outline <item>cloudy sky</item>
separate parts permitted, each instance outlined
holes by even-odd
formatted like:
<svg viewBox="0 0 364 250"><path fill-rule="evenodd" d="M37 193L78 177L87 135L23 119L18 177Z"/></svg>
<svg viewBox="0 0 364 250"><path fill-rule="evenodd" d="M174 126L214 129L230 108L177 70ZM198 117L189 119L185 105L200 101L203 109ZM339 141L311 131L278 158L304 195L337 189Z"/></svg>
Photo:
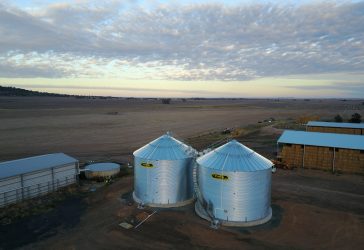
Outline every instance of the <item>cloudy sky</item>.
<svg viewBox="0 0 364 250"><path fill-rule="evenodd" d="M62 93L121 96L222 97L329 97L364 98L364 1L317 1L313 0L263 1L252 0L232 1L160 1L156 0L94 1L79 1L0 0L0 85L23 87L30 89Z"/></svg>

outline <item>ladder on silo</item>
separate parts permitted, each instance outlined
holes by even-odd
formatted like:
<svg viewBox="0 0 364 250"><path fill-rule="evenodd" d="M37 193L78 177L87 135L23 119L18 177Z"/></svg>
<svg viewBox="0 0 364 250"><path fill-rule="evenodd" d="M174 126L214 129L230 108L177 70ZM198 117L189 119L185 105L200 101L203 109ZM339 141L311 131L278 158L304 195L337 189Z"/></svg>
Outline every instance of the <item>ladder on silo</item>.
<svg viewBox="0 0 364 250"><path fill-rule="evenodd" d="M193 181L194 189L194 193L198 202L201 202L202 196L198 185L197 168L197 163L194 163L193 170Z"/></svg>
<svg viewBox="0 0 364 250"><path fill-rule="evenodd" d="M194 191L196 198L197 202L201 205L200 207L204 210L206 214L211 220L211 227L215 229L218 229L218 221L211 212L209 208L208 209L208 204L204 199L202 195L198 184L197 167L197 163L195 163L193 167L193 177Z"/></svg>

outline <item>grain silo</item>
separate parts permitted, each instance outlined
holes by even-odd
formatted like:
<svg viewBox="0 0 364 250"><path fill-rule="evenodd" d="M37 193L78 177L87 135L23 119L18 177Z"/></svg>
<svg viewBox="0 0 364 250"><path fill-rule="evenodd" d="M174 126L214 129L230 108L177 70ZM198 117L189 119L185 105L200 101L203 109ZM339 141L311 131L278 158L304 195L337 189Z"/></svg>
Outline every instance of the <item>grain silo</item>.
<svg viewBox="0 0 364 250"><path fill-rule="evenodd" d="M173 207L182 206L191 202L194 200L193 180L192 176L193 166L195 161L196 151L190 147L172 137L169 133L167 133L134 152L134 164L135 168L134 179L134 185L135 189L133 194L134 200L140 204L144 204L149 206L162 207Z"/></svg>
<svg viewBox="0 0 364 250"><path fill-rule="evenodd" d="M199 216L215 223L230 226L250 226L262 224L270 220L272 213L270 205L271 197L271 171L273 163L267 159L243 145L235 140L233 140L202 156L197 159L198 173L198 200L195 207L196 211Z"/></svg>

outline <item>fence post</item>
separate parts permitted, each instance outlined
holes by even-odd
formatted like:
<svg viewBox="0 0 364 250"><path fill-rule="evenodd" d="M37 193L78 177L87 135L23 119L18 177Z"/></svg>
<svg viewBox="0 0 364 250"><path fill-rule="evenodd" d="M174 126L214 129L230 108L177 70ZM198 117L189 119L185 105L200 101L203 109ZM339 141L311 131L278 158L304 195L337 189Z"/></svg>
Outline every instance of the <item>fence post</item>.
<svg viewBox="0 0 364 250"><path fill-rule="evenodd" d="M24 200L24 183L23 174L20 175L21 180L21 184L22 196L22 200Z"/></svg>
<svg viewBox="0 0 364 250"><path fill-rule="evenodd" d="M54 168L51 168L52 177L52 181L53 191L55 191L55 183L54 172Z"/></svg>
<svg viewBox="0 0 364 250"><path fill-rule="evenodd" d="M77 163L75 165L76 174L74 178L76 183L79 184L79 173L80 175L79 166L79 161L77 161Z"/></svg>
<svg viewBox="0 0 364 250"><path fill-rule="evenodd" d="M336 156L335 153L336 149L334 146L333 150L333 154L332 169L332 173L335 173L335 160Z"/></svg>
<svg viewBox="0 0 364 250"><path fill-rule="evenodd" d="M304 168L305 162L305 156L306 146L304 143L303 147L304 145L303 152L302 164L302 168Z"/></svg>

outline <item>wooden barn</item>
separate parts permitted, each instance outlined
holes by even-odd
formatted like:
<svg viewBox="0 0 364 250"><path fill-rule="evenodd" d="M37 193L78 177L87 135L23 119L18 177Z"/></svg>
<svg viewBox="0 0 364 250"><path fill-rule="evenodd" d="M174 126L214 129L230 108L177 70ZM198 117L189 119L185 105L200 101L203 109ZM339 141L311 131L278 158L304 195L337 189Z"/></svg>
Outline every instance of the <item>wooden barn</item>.
<svg viewBox="0 0 364 250"><path fill-rule="evenodd" d="M364 137L360 135L352 135L328 133L297 131L287 131L282 134L277 143L278 153L278 159L283 163L291 167L327 170L335 172L355 173L364 174Z"/></svg>
<svg viewBox="0 0 364 250"><path fill-rule="evenodd" d="M347 134L364 135L364 123L346 123L326 122L311 121L307 123L306 127L306 131L311 132L336 133L343 134Z"/></svg>

